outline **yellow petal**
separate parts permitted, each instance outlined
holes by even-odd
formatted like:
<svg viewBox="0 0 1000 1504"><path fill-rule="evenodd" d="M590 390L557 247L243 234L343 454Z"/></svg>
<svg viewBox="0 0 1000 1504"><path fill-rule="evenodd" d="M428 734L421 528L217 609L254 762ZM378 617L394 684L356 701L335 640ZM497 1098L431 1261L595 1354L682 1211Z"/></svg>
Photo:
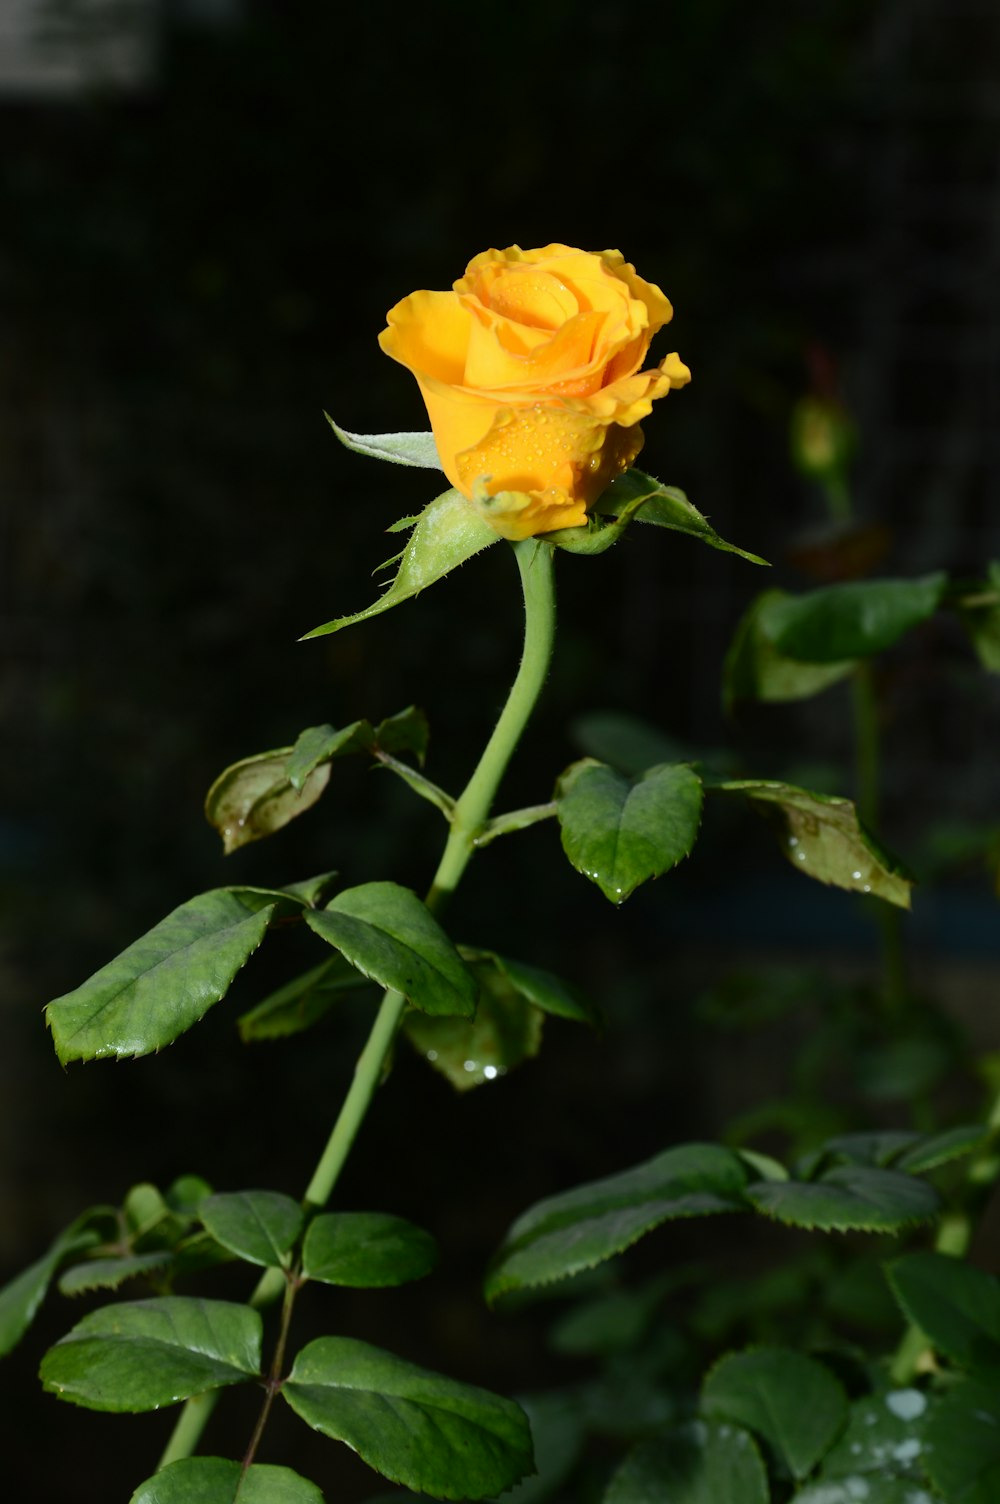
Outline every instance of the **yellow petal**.
<svg viewBox="0 0 1000 1504"><path fill-rule="evenodd" d="M418 375L424 374L444 382L459 384L463 381L470 317L454 292L417 291L395 305L387 315L388 326L378 338L384 352Z"/></svg>

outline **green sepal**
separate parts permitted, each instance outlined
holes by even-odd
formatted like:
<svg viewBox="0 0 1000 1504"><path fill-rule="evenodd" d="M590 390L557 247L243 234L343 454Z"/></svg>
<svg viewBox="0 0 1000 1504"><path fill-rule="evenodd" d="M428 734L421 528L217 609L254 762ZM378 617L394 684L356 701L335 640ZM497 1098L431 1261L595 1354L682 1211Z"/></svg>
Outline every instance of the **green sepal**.
<svg viewBox="0 0 1000 1504"><path fill-rule="evenodd" d="M302 1273L305 1278L340 1286L356 1288L377 1288L395 1286L423 1278L432 1271L438 1261L438 1248L433 1236L404 1218L382 1213L340 1212L318 1215L310 1222L303 1245Z"/></svg>
<svg viewBox="0 0 1000 1504"><path fill-rule="evenodd" d="M610 901L621 904L640 884L669 870L690 852L697 837L702 807L702 784L697 774L686 764L666 764L648 769L631 780L604 764L587 757L571 765L559 778L555 795L563 847L572 866L597 884Z"/></svg>
<svg viewBox="0 0 1000 1504"><path fill-rule="evenodd" d="M750 1434L739 1427L720 1423L695 1421L635 1446L620 1465L603 1496L602 1504L701 1504L768 1504L770 1496L764 1464Z"/></svg>
<svg viewBox="0 0 1000 1504"><path fill-rule="evenodd" d="M312 1341L298 1353L280 1393L302 1420L328 1437L346 1442L368 1465L395 1483L448 1500L479 1500L500 1494L533 1469L530 1429L524 1413L512 1401L420 1368L390 1353L355 1339L328 1337Z"/></svg>
<svg viewBox="0 0 1000 1504"><path fill-rule="evenodd" d="M722 681L724 706L729 713L738 701L787 702L811 697L850 675L858 665L854 659L839 662L805 663L782 654L775 645L768 629L771 611L790 598L785 591L775 589L764 592L753 601L738 624L724 660Z"/></svg>
<svg viewBox="0 0 1000 1504"><path fill-rule="evenodd" d="M884 850L859 819L854 803L846 798L822 794L774 780L706 780L705 787L711 793L740 794L775 826L781 850L793 867L816 880L848 890L871 895L908 910L914 880L899 861Z"/></svg>
<svg viewBox="0 0 1000 1504"><path fill-rule="evenodd" d="M602 493L585 525L546 534L546 540L560 547L576 553L593 554L603 552L619 539L629 524L636 520L684 534L717 549L737 555L754 564L766 566L768 561L728 543L717 534L707 520L678 488L667 486L638 470L632 469L620 476Z"/></svg>
<svg viewBox="0 0 1000 1504"><path fill-rule="evenodd" d="M367 435L353 433L340 428L328 413L324 412L324 416L336 436L345 447L353 452L406 466L442 470L433 434L429 432L397 432Z"/></svg>
<svg viewBox="0 0 1000 1504"><path fill-rule="evenodd" d="M833 1443L847 1422L848 1406L843 1388L827 1367L806 1354L774 1345L725 1355L708 1374L702 1390L701 1406L706 1416L719 1421L732 1421L756 1434L785 1469L799 1482L807 1476Z"/></svg>
<svg viewBox="0 0 1000 1504"><path fill-rule="evenodd" d="M992 1383L1000 1382L1000 1280L957 1258L929 1251L906 1255L885 1266L889 1284L906 1318L922 1331L931 1345L961 1368Z"/></svg>
<svg viewBox="0 0 1000 1504"><path fill-rule="evenodd" d="M364 976L339 955L334 956L277 989L239 1018L238 1027L242 1039L246 1042L287 1037L307 1029L322 1019L337 1002L349 993L371 985L370 979Z"/></svg>
<svg viewBox="0 0 1000 1504"><path fill-rule="evenodd" d="M510 1292L552 1283L602 1262L632 1246L641 1237L669 1220L747 1209L743 1193L749 1177L747 1168L736 1153L713 1144L688 1144L664 1152L643 1164L541 1201L517 1219L511 1227L485 1278L485 1295L490 1303Z"/></svg>
<svg viewBox="0 0 1000 1504"><path fill-rule="evenodd" d="M330 621L306 633L302 640L308 640L325 635L373 617L412 597L439 580L482 550L498 540L499 534L481 518L471 503L456 490L452 489L435 498L420 515L402 555L399 569L393 581L378 600L362 611Z"/></svg>
<svg viewBox="0 0 1000 1504"><path fill-rule="evenodd" d="M59 1268L77 1254L102 1242L102 1232L91 1223L104 1223L112 1236L116 1220L114 1207L95 1207L83 1213L53 1241L46 1253L6 1284L0 1291L0 1357L12 1351L31 1324L46 1295L52 1279Z"/></svg>
<svg viewBox="0 0 1000 1504"><path fill-rule="evenodd" d="M323 1494L316 1486L288 1468L267 1464L253 1464L245 1471L239 1462L213 1457L188 1457L169 1464L140 1486L131 1496L130 1504L324 1504Z"/></svg>
<svg viewBox="0 0 1000 1504"><path fill-rule="evenodd" d="M45 1009L59 1061L147 1055L169 1044L201 1018L227 992L235 976L259 946L271 920L288 895L262 890L234 888L213 890L185 902L74 991L51 1002Z"/></svg>
<svg viewBox="0 0 1000 1504"><path fill-rule="evenodd" d="M342 891L325 909L306 913L306 922L322 939L342 953L356 969L386 987L402 993L415 1007L430 1014L471 1016L475 1010L478 988L474 977L430 911L412 891L390 882L373 882Z"/></svg>
<svg viewBox="0 0 1000 1504"><path fill-rule="evenodd" d="M747 1187L746 1197L758 1211L789 1226L830 1231L896 1232L931 1218L940 1210L940 1198L936 1190L924 1181L892 1171L861 1165L836 1166L815 1180L761 1181Z"/></svg>
<svg viewBox="0 0 1000 1504"><path fill-rule="evenodd" d="M146 1301L109 1305L87 1315L43 1357L40 1373L44 1389L88 1409L121 1412L142 1412L187 1399L193 1395L256 1377L260 1370L261 1318L255 1310L229 1302L181 1297L163 1297Z"/></svg>
<svg viewBox="0 0 1000 1504"><path fill-rule="evenodd" d="M303 1225L303 1212L300 1204L282 1194L264 1189L211 1195L200 1204L200 1215L205 1227L217 1242L245 1261L267 1267L283 1267Z"/></svg>

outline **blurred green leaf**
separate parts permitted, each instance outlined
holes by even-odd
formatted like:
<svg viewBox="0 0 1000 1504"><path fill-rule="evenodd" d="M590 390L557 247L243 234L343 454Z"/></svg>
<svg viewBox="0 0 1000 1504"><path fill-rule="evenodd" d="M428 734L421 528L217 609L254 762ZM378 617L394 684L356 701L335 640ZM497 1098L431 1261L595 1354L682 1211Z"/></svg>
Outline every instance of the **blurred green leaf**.
<svg viewBox="0 0 1000 1504"><path fill-rule="evenodd" d="M53 1241L46 1253L0 1289L0 1356L4 1356L14 1348L31 1324L47 1292L53 1276L62 1264L77 1254L101 1241L100 1233L89 1225L92 1220L105 1220L109 1213L113 1219L113 1210L109 1208L94 1208L79 1217Z"/></svg>
<svg viewBox="0 0 1000 1504"><path fill-rule="evenodd" d="M777 1461L801 1482L829 1448L847 1421L847 1401L841 1384L824 1365L803 1353L780 1347L761 1347L724 1356L707 1375L702 1392L702 1407L707 1417L719 1421L731 1420L753 1432L765 1442Z"/></svg>
<svg viewBox="0 0 1000 1504"><path fill-rule="evenodd" d="M71 1296L99 1289L116 1289L128 1280L162 1272L169 1266L172 1256L169 1250L163 1249L112 1257L93 1258L65 1269L59 1278L58 1287L63 1296Z"/></svg>
<svg viewBox="0 0 1000 1504"><path fill-rule="evenodd" d="M591 713L577 718L571 725L571 737L584 753L600 762L609 764L627 776L634 776L655 765L685 761L685 748L673 738L638 717L619 712L605 711Z"/></svg>
<svg viewBox="0 0 1000 1504"><path fill-rule="evenodd" d="M765 1470L756 1446L746 1431L727 1424L694 1422L634 1447L611 1479L602 1504L691 1504L768 1504L770 1497Z"/></svg>
<svg viewBox="0 0 1000 1504"><path fill-rule="evenodd" d="M370 980L338 954L277 989L241 1016L238 1021L239 1034L245 1042L286 1037L305 1030L321 1019L344 995L372 984Z"/></svg>
<svg viewBox="0 0 1000 1504"><path fill-rule="evenodd" d="M742 1194L749 1175L739 1156L726 1149L710 1144L691 1144L670 1149L641 1165L541 1201L514 1222L492 1263L485 1282L486 1297L491 1303L507 1292L550 1283L610 1258L668 1220L746 1209Z"/></svg>
<svg viewBox="0 0 1000 1504"><path fill-rule="evenodd" d="M906 1318L922 1331L931 1344L960 1367L994 1382L1000 1381L1000 1280L957 1258L929 1251L909 1254L886 1265L888 1281Z"/></svg>
<svg viewBox="0 0 1000 1504"><path fill-rule="evenodd" d="M490 951L482 951L460 946L459 951L467 961L492 964L513 989L542 1012L573 1021L595 1025L600 1023L600 1014L594 1005L575 986L544 970Z"/></svg>
<svg viewBox="0 0 1000 1504"><path fill-rule="evenodd" d="M479 987L474 1017L434 1017L412 1012L404 1020L403 1029L415 1049L458 1090L467 1090L493 1080L537 1054L541 1044L543 1015L491 962L471 959L466 951L466 962Z"/></svg>
<svg viewBox="0 0 1000 1504"><path fill-rule="evenodd" d="M940 1208L940 1199L936 1191L925 1182L896 1172L867 1166L848 1165L832 1168L815 1181L766 1181L747 1186L746 1197L759 1211L788 1225L814 1229L840 1231L895 1231L932 1218Z"/></svg>
<svg viewBox="0 0 1000 1504"><path fill-rule="evenodd" d="M923 1464L931 1482L949 1504L995 1504L1000 1495L1000 1402L995 1381L988 1384L969 1379L955 1384L936 1408L925 1426Z"/></svg>
<svg viewBox="0 0 1000 1504"><path fill-rule="evenodd" d="M799 596L789 596L770 602L760 620L761 629L781 655L806 663L837 664L847 660L872 656L894 645L905 633L931 616L939 608L949 581L944 571L913 579L852 581L823 587Z"/></svg>
<svg viewBox="0 0 1000 1504"><path fill-rule="evenodd" d="M725 659L723 670L723 700L729 712L738 701L749 700L772 702L792 701L811 697L850 675L856 666L855 660L820 664L800 662L779 652L765 629L770 610L791 597L781 590L771 590L763 593L753 601L737 627Z"/></svg>

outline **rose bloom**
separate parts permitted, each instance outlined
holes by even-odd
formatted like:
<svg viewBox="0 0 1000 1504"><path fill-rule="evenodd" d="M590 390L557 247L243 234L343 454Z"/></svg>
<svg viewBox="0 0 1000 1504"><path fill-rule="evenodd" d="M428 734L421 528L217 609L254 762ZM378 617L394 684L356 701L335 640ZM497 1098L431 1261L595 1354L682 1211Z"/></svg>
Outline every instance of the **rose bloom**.
<svg viewBox="0 0 1000 1504"><path fill-rule="evenodd" d="M585 523L588 510L615 477L631 465L644 442L639 426L655 399L689 382L690 372L674 352L657 367L640 371L653 335L672 318L672 307L658 287L643 280L617 250L588 253L556 243L538 250L488 250L475 257L451 291L417 291L391 309L379 343L384 351L415 374L428 412L442 467L451 483L475 505L500 535L514 540Z"/></svg>

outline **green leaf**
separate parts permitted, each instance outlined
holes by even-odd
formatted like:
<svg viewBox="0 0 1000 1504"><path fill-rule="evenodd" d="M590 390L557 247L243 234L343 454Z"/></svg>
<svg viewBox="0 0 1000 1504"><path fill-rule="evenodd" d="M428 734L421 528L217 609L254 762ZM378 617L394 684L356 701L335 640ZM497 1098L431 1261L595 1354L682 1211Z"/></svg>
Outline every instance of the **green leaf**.
<svg viewBox="0 0 1000 1504"><path fill-rule="evenodd" d="M895 1167L912 1174L924 1173L937 1167L985 1146L990 1137L990 1129L983 1125L960 1125L921 1139L899 1157Z"/></svg>
<svg viewBox="0 0 1000 1504"><path fill-rule="evenodd" d="M205 893L180 906L80 987L48 1004L46 1015L60 1061L146 1055L170 1043L203 1016L228 990L235 976L260 944L277 903L260 906L255 896L245 890L216 890Z"/></svg>
<svg viewBox="0 0 1000 1504"><path fill-rule="evenodd" d="M509 1400L431 1372L363 1342L345 1338L319 1338L300 1350L281 1392L286 1401L311 1427L332 1438L346 1442L366 1463L391 1481L450 1500L482 1499L502 1492L533 1469L529 1424L520 1408Z"/></svg>
<svg viewBox="0 0 1000 1504"><path fill-rule="evenodd" d="M766 567L768 561L724 541L679 488L664 485L654 478L636 469L632 469L618 477L599 499L595 511L620 518L633 515L641 522L682 533L716 549L735 554L752 563Z"/></svg>
<svg viewBox="0 0 1000 1504"><path fill-rule="evenodd" d="M750 1435L737 1427L712 1423L695 1422L635 1446L612 1478L601 1504L768 1504L770 1496L764 1466Z"/></svg>
<svg viewBox="0 0 1000 1504"><path fill-rule="evenodd" d="M867 1166L848 1165L832 1168L815 1181L762 1181L747 1187L746 1197L759 1211L788 1225L814 1229L841 1231L896 1231L932 1217L940 1210L940 1199L936 1191L925 1182L896 1172Z"/></svg>
<svg viewBox="0 0 1000 1504"><path fill-rule="evenodd" d="M558 1391L518 1397L518 1401L528 1416L534 1448L537 1472L518 1483L511 1492L504 1495L502 1504L543 1504L567 1478L582 1451L585 1430L583 1408L577 1395Z"/></svg>
<svg viewBox="0 0 1000 1504"><path fill-rule="evenodd" d="M502 956L495 952L459 947L461 953L466 960L492 963L518 993L542 1012L572 1021L598 1025L602 1017L595 1005L581 993L579 989L545 970Z"/></svg>
<svg viewBox="0 0 1000 1504"><path fill-rule="evenodd" d="M116 1289L128 1280L163 1271L170 1264L172 1256L169 1250L162 1249L114 1257L93 1258L67 1268L59 1277L58 1288L63 1295L71 1296L98 1289Z"/></svg>
<svg viewBox="0 0 1000 1504"><path fill-rule="evenodd" d="M438 1257L437 1243L430 1234L406 1219L382 1213L343 1213L317 1215L309 1225L303 1247L302 1269L305 1276L325 1283L356 1288L372 1288L394 1286L425 1277L435 1267Z"/></svg>
<svg viewBox="0 0 1000 1504"><path fill-rule="evenodd" d="M330 959L277 989L239 1018L237 1027L244 1042L286 1037L305 1030L320 1020L346 994L370 985L369 979L361 974L340 955L334 955Z"/></svg>
<svg viewBox="0 0 1000 1504"><path fill-rule="evenodd" d="M192 1457L171 1463L140 1486L131 1497L130 1504L323 1504L323 1495L316 1486L288 1468L264 1464L254 1464L244 1473L240 1463L213 1457Z"/></svg>
<svg viewBox="0 0 1000 1504"><path fill-rule="evenodd" d="M439 496L421 513L404 551L395 579L378 600L364 610L326 623L305 634L304 640L322 636L377 615L410 598L437 581L486 547L496 542L499 536L493 528L479 516L472 504L456 490L452 489Z"/></svg>
<svg viewBox="0 0 1000 1504"><path fill-rule="evenodd" d="M287 1196L264 1189L211 1195L200 1206L200 1215L209 1233L222 1245L247 1262L270 1267L282 1267L302 1228L303 1214L300 1205Z"/></svg>
<svg viewBox="0 0 1000 1504"><path fill-rule="evenodd" d="M288 753L283 772L287 781L296 792L303 790L312 775L324 765L340 757L370 751L374 740L373 728L368 720L359 720L339 729L326 724L308 728L301 733Z"/></svg>
<svg viewBox="0 0 1000 1504"><path fill-rule="evenodd" d="M192 1214L175 1210L156 1186L144 1181L129 1188L124 1199L122 1208L133 1249L171 1249L186 1232L192 1220Z"/></svg>
<svg viewBox="0 0 1000 1504"><path fill-rule="evenodd" d="M848 1419L847 1401L841 1385L825 1366L804 1354L780 1347L762 1347L724 1356L707 1377L702 1392L702 1409L711 1419L733 1421L756 1433L766 1444L780 1464L801 1482L832 1444Z"/></svg>
<svg viewBox="0 0 1000 1504"><path fill-rule="evenodd" d="M766 626L771 610L791 597L781 590L768 590L753 601L737 627L725 659L723 671L723 701L729 712L737 701L785 702L811 697L851 674L856 666L855 660L818 664L801 662L780 653L767 633Z"/></svg>
<svg viewBox="0 0 1000 1504"><path fill-rule="evenodd" d="M355 434L340 428L328 414L323 413L336 436L345 447L357 453L408 466L441 470L441 465L432 432L401 432L367 435Z"/></svg>
<svg viewBox="0 0 1000 1504"><path fill-rule="evenodd" d="M179 1297L164 1297L146 1301L109 1305L87 1315L43 1357L40 1373L44 1389L88 1409L122 1412L141 1412L183 1400L195 1394L257 1377L260 1368L261 1318L249 1307L221 1301Z"/></svg>
<svg viewBox="0 0 1000 1504"><path fill-rule="evenodd" d="M414 752L420 765L425 761L429 740L429 726L425 712L414 706L409 706L404 710L384 719L375 727L373 735L373 747L374 751L396 756L404 752Z"/></svg>
<svg viewBox="0 0 1000 1504"><path fill-rule="evenodd" d="M923 1449L924 1431L931 1412L927 1395L915 1388L894 1389L858 1400L851 1404L846 1428L834 1447L827 1454L817 1477L815 1496L808 1489L795 1500L808 1499L814 1504L824 1504L823 1486L830 1487L832 1504L851 1504L861 1498L895 1504L914 1504L913 1484L922 1477L918 1465ZM869 1485L870 1493L863 1493L855 1481L860 1477ZM911 1493L895 1492L896 1485L908 1484ZM844 1493L839 1490L853 1482L856 1491ZM923 1496L927 1504L932 1504L928 1496Z"/></svg>
<svg viewBox="0 0 1000 1504"><path fill-rule="evenodd" d="M743 1192L748 1173L737 1154L712 1144L692 1144L670 1149L641 1165L538 1202L514 1223L487 1273L485 1293L490 1302L511 1291L547 1284L593 1266L625 1250L645 1234L669 1220L744 1209Z"/></svg>
<svg viewBox="0 0 1000 1504"><path fill-rule="evenodd" d="M909 1475L902 1476L894 1472L874 1473L864 1476L857 1472L852 1475L828 1480L824 1473L815 1481L808 1484L794 1496L790 1504L858 1504L862 1500L867 1504L940 1504L939 1500L932 1495Z"/></svg>
<svg viewBox="0 0 1000 1504"><path fill-rule="evenodd" d="M859 820L854 804L849 799L824 795L773 780L728 780L706 784L710 792L740 794L775 826L783 853L796 869L823 883L874 896L908 910L913 882L901 865L884 851Z"/></svg>
<svg viewBox="0 0 1000 1504"><path fill-rule="evenodd" d="M996 1382L1000 1377L1000 1280L959 1259L934 1252L920 1252L901 1257L885 1267L889 1283L906 1317L923 1332L933 1346L959 1366Z"/></svg>
<svg viewBox="0 0 1000 1504"><path fill-rule="evenodd" d="M307 924L365 975L403 994L416 1007L431 1014L472 1016L476 1005L478 985L453 945L424 904L410 890L389 882L373 882L342 891L324 910L306 913Z"/></svg>
<svg viewBox="0 0 1000 1504"><path fill-rule="evenodd" d="M213 1193L213 1187L201 1176L194 1174L183 1174L175 1179L165 1193L164 1201L171 1211L183 1217L196 1218L200 1201Z"/></svg>
<svg viewBox="0 0 1000 1504"><path fill-rule="evenodd" d="M993 673L1000 672L1000 563L993 561L988 568L988 579L984 585L964 594L956 603L960 620L966 629L982 666Z"/></svg>
<svg viewBox="0 0 1000 1504"><path fill-rule="evenodd" d="M924 1466L930 1480L949 1504L995 1504L1000 1495L1000 1405L995 1382L987 1384L970 1379L955 1385L937 1407L926 1426Z"/></svg>
<svg viewBox="0 0 1000 1504"><path fill-rule="evenodd" d="M596 883L611 902L620 903L642 882L662 874L689 853L697 837L702 803L701 781L691 768L681 764L655 766L630 781L609 767L585 758L569 767L558 781L556 795L563 847L572 866Z"/></svg>
<svg viewBox="0 0 1000 1504"><path fill-rule="evenodd" d="M411 1012L402 1025L413 1047L458 1090L466 1090L493 1080L537 1054L541 1043L543 1016L488 959L484 964L464 956L479 987L476 1008L473 1018L431 1017Z"/></svg>
<svg viewBox="0 0 1000 1504"><path fill-rule="evenodd" d="M817 1167L824 1161L830 1159L887 1168L905 1151L921 1141L920 1135L913 1132L897 1130L872 1130L837 1135L827 1140L801 1162L798 1168L803 1179L812 1179Z"/></svg>
<svg viewBox="0 0 1000 1504"><path fill-rule="evenodd" d="M80 1217L55 1239L45 1254L0 1289L0 1356L4 1356L14 1348L31 1324L47 1292L52 1279L60 1265L78 1253L100 1241L100 1235L86 1224L104 1209L96 1208Z"/></svg>
<svg viewBox="0 0 1000 1504"><path fill-rule="evenodd" d="M911 629L927 619L939 608L948 583L947 574L939 572L913 579L852 581L824 587L800 596L788 596L769 605L761 621L762 630L781 654L803 662L829 664L871 656L892 646Z"/></svg>
<svg viewBox="0 0 1000 1504"><path fill-rule="evenodd" d="M288 775L288 765L295 749L286 747L243 759L225 769L210 787L205 802L205 817L221 836L226 854L273 833L313 806L324 792L330 777L329 763L319 765L299 787L293 786Z"/></svg>

